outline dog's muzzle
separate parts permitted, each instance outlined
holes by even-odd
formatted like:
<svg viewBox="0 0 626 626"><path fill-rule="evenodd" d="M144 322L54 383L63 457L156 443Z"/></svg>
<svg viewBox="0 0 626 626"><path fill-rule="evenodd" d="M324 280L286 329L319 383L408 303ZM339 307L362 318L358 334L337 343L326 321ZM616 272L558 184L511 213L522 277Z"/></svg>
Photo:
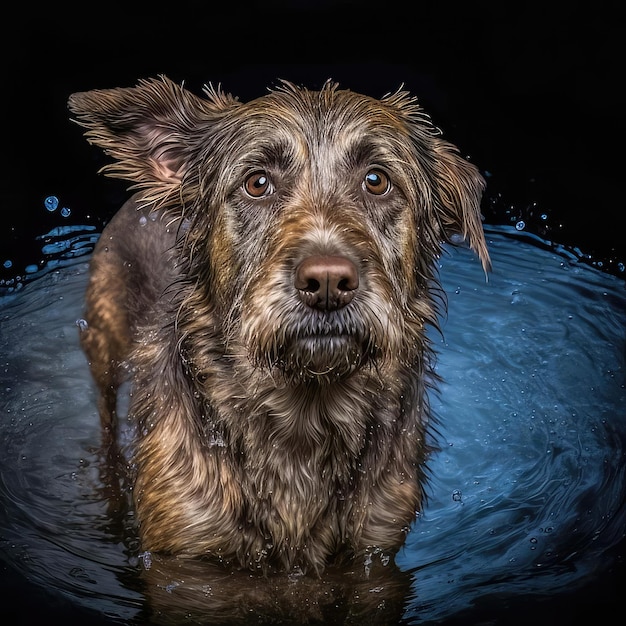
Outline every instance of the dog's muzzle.
<svg viewBox="0 0 626 626"><path fill-rule="evenodd" d="M301 379L336 379L348 375L362 365L363 361L372 356L369 340L359 313L348 306L354 300L359 288L359 271L354 262L344 256L334 255L313 255L302 260L295 268L293 282L297 295L308 311L292 329L291 339L283 344L278 361L285 372Z"/></svg>
<svg viewBox="0 0 626 626"><path fill-rule="evenodd" d="M382 330L384 322L376 317L367 302L372 302L372 295L362 291L364 283L356 263L344 255L311 255L299 261L289 273L290 283L282 282L278 297L273 298L268 306L261 307L254 293L250 294L251 308L243 308L248 314L244 316L245 341L250 359L256 367L266 368L289 382L302 382L315 380L321 383L332 382L350 376L365 365L379 360L384 339Z"/></svg>

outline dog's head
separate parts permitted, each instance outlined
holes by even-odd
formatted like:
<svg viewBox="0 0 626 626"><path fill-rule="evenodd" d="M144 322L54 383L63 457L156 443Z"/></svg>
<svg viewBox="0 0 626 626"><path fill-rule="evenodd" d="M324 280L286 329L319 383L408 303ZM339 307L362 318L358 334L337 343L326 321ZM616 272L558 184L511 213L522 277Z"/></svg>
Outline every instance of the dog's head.
<svg viewBox="0 0 626 626"><path fill-rule="evenodd" d="M243 347L254 364L295 380L343 378L368 363L379 369L392 362L413 363L425 348L424 325L435 321L436 313L430 293L442 244L460 234L476 252L486 271L490 263L482 228L479 206L484 183L476 167L461 157L456 148L443 139L413 98L401 91L378 100L327 84L318 92L286 84L247 104L210 87L202 99L166 79L144 80L137 87L78 93L70 97L70 108L87 130L87 137L114 158L106 173L135 182L145 199L173 214L184 214L188 227L181 243L200 297L221 313L229 343Z"/></svg>

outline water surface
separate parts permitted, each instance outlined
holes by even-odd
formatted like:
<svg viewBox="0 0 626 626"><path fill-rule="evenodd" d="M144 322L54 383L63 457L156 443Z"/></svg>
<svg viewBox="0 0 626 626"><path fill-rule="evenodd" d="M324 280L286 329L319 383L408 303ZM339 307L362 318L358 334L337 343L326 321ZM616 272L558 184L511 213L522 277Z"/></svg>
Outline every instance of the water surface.
<svg viewBox="0 0 626 626"><path fill-rule="evenodd" d="M145 623L158 622L215 623L226 616L229 602L245 608L242 619L250 623L269 623L273 619L267 604L255 611L255 598L288 591L292 602L320 622L425 624L553 622L572 623L579 612L613 600L614 582L622 561L626 513L626 389L625 385L626 293L624 281L577 262L573 257L523 242L512 229L489 227L487 232L494 268L487 281L477 261L467 249L448 247L439 264L449 310L441 322L442 333L430 333L437 350L437 370L444 380L431 400L438 422L439 451L430 460L429 500L393 564L377 563L384 574L345 597L334 597L343 581L329 577L317 588L293 576L273 580L267 588L247 575L228 579L201 563L186 568L143 553L134 536L132 512L111 512L101 472L100 437L94 390L78 340L76 320L81 317L88 257L76 258L0 299L0 594L8 617L62 616L66 623ZM330 608L320 613L323 597L332 597ZM357 563L354 568L361 577L369 564Z"/></svg>

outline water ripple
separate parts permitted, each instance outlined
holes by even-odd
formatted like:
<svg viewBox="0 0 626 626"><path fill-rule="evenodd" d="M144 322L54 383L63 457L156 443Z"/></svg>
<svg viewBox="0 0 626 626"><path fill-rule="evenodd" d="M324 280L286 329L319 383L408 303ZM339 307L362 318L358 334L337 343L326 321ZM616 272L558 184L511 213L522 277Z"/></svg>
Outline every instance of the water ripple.
<svg viewBox="0 0 626 626"><path fill-rule="evenodd" d="M430 400L439 421L438 450L430 460L429 500L395 561L412 578L403 616L408 624L442 624L476 611L488 612L540 596L555 597L581 589L610 569L626 526L626 427L623 408L626 404L626 291L622 280L579 264L557 251L542 249L493 228L487 231L494 269L487 282L477 260L464 248L448 248L441 260L441 278L448 304L441 335L433 333L438 371L444 382ZM147 600L144 561L130 531L134 520L128 518L121 527L111 521L99 470L99 428L93 387L78 342L75 320L81 317L87 266L83 259L75 259L0 300L0 379L2 418L0 428L0 558L8 571L114 622L144 620ZM158 585L166 602L185 591L185 576L169 572ZM220 585L209 590L196 563L198 583L215 602ZM49 236L74 236L68 231Z"/></svg>

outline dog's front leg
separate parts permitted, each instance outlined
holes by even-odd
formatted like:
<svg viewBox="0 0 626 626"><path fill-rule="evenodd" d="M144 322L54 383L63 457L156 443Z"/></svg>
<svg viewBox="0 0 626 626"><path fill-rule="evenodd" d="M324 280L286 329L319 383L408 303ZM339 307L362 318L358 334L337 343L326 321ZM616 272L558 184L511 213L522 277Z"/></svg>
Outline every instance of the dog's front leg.
<svg viewBox="0 0 626 626"><path fill-rule="evenodd" d="M241 547L242 494L240 469L233 459L234 451L225 443L216 444L211 441L208 409L205 398L190 374L180 352L176 326L157 319L154 325L138 329L140 338L133 353L133 393L129 410L130 417L136 424L137 438L133 463L135 478L133 494L140 524L140 536L144 550L191 555L211 555L230 561Z"/></svg>

